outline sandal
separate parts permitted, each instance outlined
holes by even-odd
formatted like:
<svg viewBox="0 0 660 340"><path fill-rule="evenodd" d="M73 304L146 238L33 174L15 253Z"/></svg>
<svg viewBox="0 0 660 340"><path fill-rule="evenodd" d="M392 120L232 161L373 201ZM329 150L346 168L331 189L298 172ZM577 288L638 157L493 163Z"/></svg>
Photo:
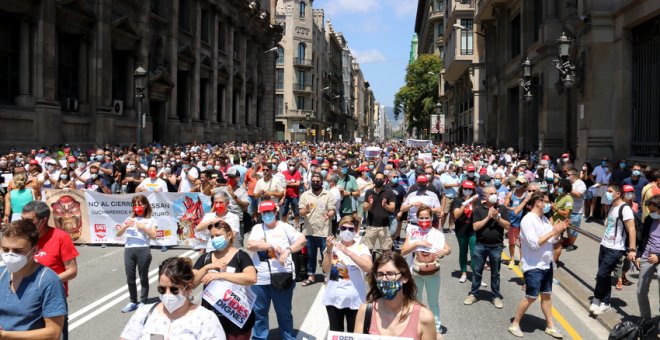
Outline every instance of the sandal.
<svg viewBox="0 0 660 340"><path fill-rule="evenodd" d="M625 276L622 279L622 284L625 286L629 286L633 285L633 282L629 281Z"/></svg>
<svg viewBox="0 0 660 340"><path fill-rule="evenodd" d="M622 285L622 281L620 278L617 282L616 286L616 290L622 291L621 290L623 289Z"/></svg>
<svg viewBox="0 0 660 340"><path fill-rule="evenodd" d="M308 286L315 283L316 282L308 279L307 279L303 281L302 281L301 285L304 287Z"/></svg>

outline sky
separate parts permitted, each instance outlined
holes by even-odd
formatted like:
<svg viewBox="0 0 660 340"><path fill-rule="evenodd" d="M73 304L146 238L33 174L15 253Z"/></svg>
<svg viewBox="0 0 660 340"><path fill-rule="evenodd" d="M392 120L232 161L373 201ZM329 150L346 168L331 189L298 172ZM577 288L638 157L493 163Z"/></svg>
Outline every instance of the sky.
<svg viewBox="0 0 660 340"><path fill-rule="evenodd" d="M386 106L393 106L394 95L404 83L405 72L409 59L410 46L414 30L414 25L418 0L316 0L313 4L314 9L325 9L326 20L330 19L335 30L343 33L348 42L349 47L359 63L366 79L370 84L377 101Z"/></svg>

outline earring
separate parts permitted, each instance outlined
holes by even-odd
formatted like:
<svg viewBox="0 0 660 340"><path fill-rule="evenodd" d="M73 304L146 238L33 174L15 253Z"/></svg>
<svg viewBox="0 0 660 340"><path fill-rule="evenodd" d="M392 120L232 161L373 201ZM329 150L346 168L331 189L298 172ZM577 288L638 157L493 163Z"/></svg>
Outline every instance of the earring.
<svg viewBox="0 0 660 340"><path fill-rule="evenodd" d="M188 296L188 298L189 302L193 303L195 298L194 295L193 296L192 294Z"/></svg>

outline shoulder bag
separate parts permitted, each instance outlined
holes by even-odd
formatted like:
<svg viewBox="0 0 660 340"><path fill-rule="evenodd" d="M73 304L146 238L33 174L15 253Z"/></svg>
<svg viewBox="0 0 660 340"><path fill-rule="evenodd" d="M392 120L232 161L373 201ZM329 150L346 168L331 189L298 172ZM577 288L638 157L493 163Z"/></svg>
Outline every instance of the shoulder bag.
<svg viewBox="0 0 660 340"><path fill-rule="evenodd" d="M280 290L287 290L293 286L293 273L273 273L270 264L270 259L266 259L269 270L271 280L271 284L275 289ZM262 223L262 229L264 233L264 239L267 243L267 237L265 228Z"/></svg>

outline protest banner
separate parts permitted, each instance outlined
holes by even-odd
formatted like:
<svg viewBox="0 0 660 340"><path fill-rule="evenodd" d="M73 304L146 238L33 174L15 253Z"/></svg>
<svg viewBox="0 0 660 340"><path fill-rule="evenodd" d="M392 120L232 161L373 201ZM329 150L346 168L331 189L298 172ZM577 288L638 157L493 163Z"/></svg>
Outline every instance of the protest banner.
<svg viewBox="0 0 660 340"><path fill-rule="evenodd" d="M49 189L45 191L44 200L53 212L51 217L50 224L63 230L70 234L75 243L96 243L125 244L125 236L117 237L116 233L120 226L132 213L132 198L139 194L145 195L149 201L152 209L152 216L156 220L157 230L157 238L152 241L153 245L163 246L184 245L188 246L193 245L195 233L194 229L201 220L206 212L211 211L211 198L200 193L179 193L147 192L131 194L110 195L87 190Z"/></svg>
<svg viewBox="0 0 660 340"><path fill-rule="evenodd" d="M355 333L343 332L329 331L328 333L327 340L396 340L413 340L412 338L375 335Z"/></svg>
<svg viewBox="0 0 660 340"><path fill-rule="evenodd" d="M422 152L418 153L418 158L424 160L424 161L426 164L430 164L434 162L433 161L432 153L420 153Z"/></svg>
<svg viewBox="0 0 660 340"><path fill-rule="evenodd" d="M432 148L432 141L428 140L407 139L406 142L406 146L409 147Z"/></svg>
<svg viewBox="0 0 660 340"><path fill-rule="evenodd" d="M368 159L374 160L379 158L381 152L381 148L379 147L366 147L365 150L365 157Z"/></svg>
<svg viewBox="0 0 660 340"><path fill-rule="evenodd" d="M252 310L256 299L256 295L250 287L236 284L223 280L214 280L205 288L202 295L204 299L223 315L239 327L244 326Z"/></svg>

